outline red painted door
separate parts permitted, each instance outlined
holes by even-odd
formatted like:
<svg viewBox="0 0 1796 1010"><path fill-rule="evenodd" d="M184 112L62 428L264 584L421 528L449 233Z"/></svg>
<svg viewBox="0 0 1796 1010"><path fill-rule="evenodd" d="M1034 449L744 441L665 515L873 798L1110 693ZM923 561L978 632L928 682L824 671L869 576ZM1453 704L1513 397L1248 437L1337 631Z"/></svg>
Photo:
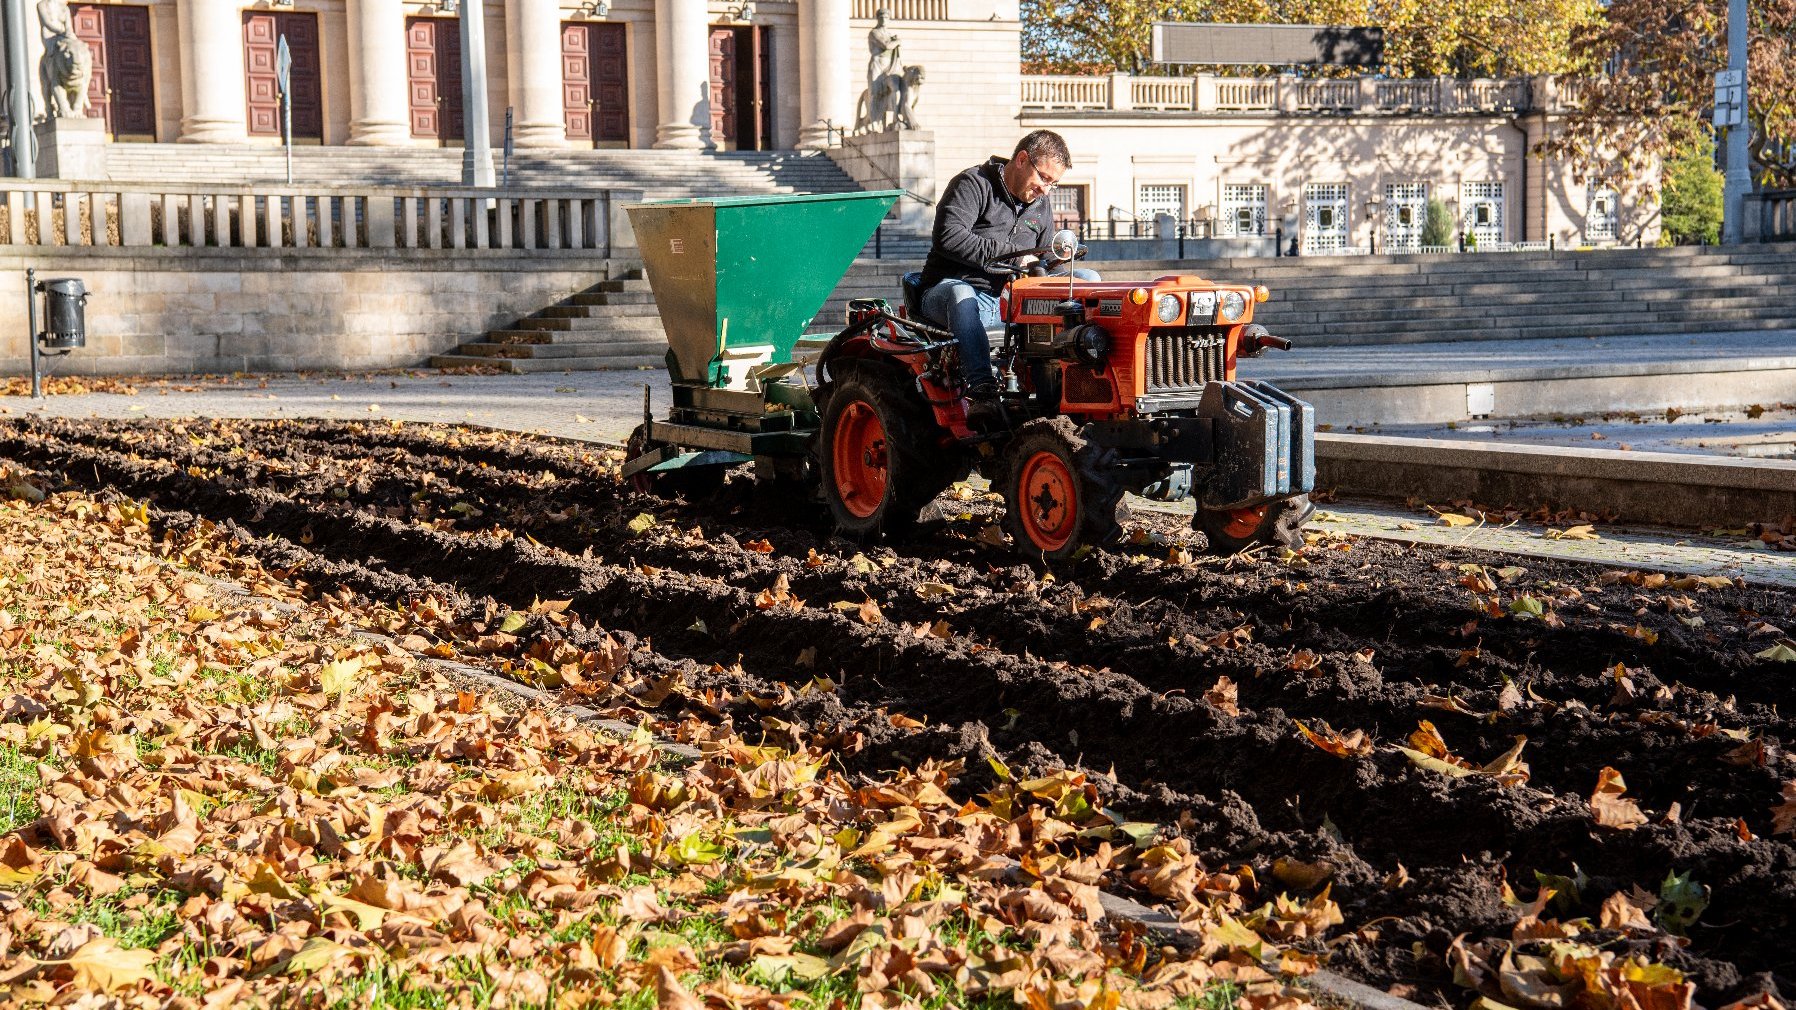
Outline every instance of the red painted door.
<svg viewBox="0 0 1796 1010"><path fill-rule="evenodd" d="M736 98L738 70L737 59L737 34L735 29L726 27L713 27L710 36L710 100L712 141L718 149L737 150L737 129L739 118Z"/></svg>
<svg viewBox="0 0 1796 1010"><path fill-rule="evenodd" d="M770 98L771 62L764 31L758 27L712 27L710 39L710 87L713 143L722 150L752 150L765 148L771 133L771 103Z"/></svg>
<svg viewBox="0 0 1796 1010"><path fill-rule="evenodd" d="M625 29L624 25L565 22L562 27L562 52L565 122L569 142L600 147L628 147L628 72L625 48Z"/></svg>
<svg viewBox="0 0 1796 1010"><path fill-rule="evenodd" d="M273 13L252 11L244 13L244 31L247 78L248 133L255 136L279 136L281 132L281 106L276 74L278 38L286 36L292 59L291 78L292 134L295 140L323 140L318 27L314 13Z"/></svg>
<svg viewBox="0 0 1796 1010"><path fill-rule="evenodd" d="M90 117L103 119L113 139L155 140L155 111L148 7L70 5L75 34L89 45L94 67L89 82Z"/></svg>
<svg viewBox="0 0 1796 1010"><path fill-rule="evenodd" d="M450 141L465 139L464 126L459 22L453 19L409 18L406 22L411 136Z"/></svg>

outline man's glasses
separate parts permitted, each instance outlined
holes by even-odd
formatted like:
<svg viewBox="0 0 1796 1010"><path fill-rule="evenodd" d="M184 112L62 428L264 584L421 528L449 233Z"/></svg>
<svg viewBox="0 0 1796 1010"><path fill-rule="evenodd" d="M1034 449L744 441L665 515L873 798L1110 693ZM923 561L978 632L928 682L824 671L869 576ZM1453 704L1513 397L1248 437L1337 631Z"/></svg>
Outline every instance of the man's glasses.
<svg viewBox="0 0 1796 1010"><path fill-rule="evenodd" d="M1060 175L1050 178L1043 173L1035 159L1024 152L1024 157L1029 157L1032 176L1040 183L1044 191L1052 191L1058 188Z"/></svg>

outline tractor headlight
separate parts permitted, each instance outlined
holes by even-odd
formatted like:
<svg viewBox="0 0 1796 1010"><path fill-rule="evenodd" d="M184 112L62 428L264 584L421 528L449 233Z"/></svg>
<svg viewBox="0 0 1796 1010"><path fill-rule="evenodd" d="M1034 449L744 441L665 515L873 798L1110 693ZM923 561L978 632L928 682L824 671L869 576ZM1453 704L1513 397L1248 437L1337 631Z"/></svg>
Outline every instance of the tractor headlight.
<svg viewBox="0 0 1796 1010"><path fill-rule="evenodd" d="M1110 338L1108 332L1096 324L1086 324L1078 327L1073 333L1072 346L1073 355L1076 360L1095 371L1103 368L1110 350Z"/></svg>
<svg viewBox="0 0 1796 1010"><path fill-rule="evenodd" d="M1240 291L1231 291L1222 292L1220 303L1220 310L1219 314L1222 321L1230 323L1237 322L1245 315L1247 308L1247 299Z"/></svg>
<svg viewBox="0 0 1796 1010"><path fill-rule="evenodd" d="M1183 311L1182 301L1177 294L1163 294L1156 300L1155 309L1156 316L1159 322L1170 324L1177 320Z"/></svg>

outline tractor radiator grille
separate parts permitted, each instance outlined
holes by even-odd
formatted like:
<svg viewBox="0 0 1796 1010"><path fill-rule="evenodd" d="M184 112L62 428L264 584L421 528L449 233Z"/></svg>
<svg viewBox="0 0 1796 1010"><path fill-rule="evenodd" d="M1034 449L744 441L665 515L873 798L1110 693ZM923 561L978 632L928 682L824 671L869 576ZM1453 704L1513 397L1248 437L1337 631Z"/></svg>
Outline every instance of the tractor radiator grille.
<svg viewBox="0 0 1796 1010"><path fill-rule="evenodd" d="M1226 376L1226 335L1213 328L1153 329L1147 339L1146 368L1146 388L1149 392L1201 389L1208 381L1223 381Z"/></svg>

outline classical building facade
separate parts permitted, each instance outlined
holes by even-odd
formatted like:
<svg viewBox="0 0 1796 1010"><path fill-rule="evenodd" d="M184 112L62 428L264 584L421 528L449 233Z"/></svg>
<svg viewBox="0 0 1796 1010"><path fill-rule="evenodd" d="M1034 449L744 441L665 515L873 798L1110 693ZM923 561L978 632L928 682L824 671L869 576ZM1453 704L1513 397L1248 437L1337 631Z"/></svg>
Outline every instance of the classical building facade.
<svg viewBox="0 0 1796 1010"><path fill-rule="evenodd" d="M1145 234L1165 214L1196 236L1270 243L1280 235L1303 253L1418 250L1430 199L1441 201L1454 220L1455 241L1483 247L1655 244L1659 234L1657 203L1642 185L1614 188L1589 184L1570 163L1536 153L1577 101L1576 85L1548 77L1507 80L1420 79L1175 78L1114 75L1106 77L1024 77L1020 126L1054 128L1067 138L1076 163L1054 195L1061 220L1087 222L1092 234Z"/></svg>
<svg viewBox="0 0 1796 1010"><path fill-rule="evenodd" d="M1640 191L1591 188L1569 166L1530 154L1577 97L1550 79L1506 81L1250 78L1026 77L1020 73L1019 0L483 0L489 126L496 146L508 126L517 149L642 148L753 150L834 149L865 111L857 107L872 71L916 68L916 136L928 141L921 191L933 194L955 171L1007 150L1024 130L1048 126L1068 137L1076 163L1055 196L1060 217L1117 233L1140 233L1168 215L1193 234L1247 240L1268 252L1275 235L1309 252L1417 247L1430 197L1448 205L1459 234L1480 245L1651 243L1658 237L1656 204ZM297 143L405 148L459 146L465 131L460 20L467 0L102 0L70 4L75 30L95 55L88 95L112 142L277 145L282 133L275 57L283 38L291 55L292 130ZM855 172L869 186L905 183ZM33 37L28 55L34 71L43 43ZM877 33L877 9L891 13Z"/></svg>
<svg viewBox="0 0 1796 1010"><path fill-rule="evenodd" d="M821 147L853 124L869 61L867 35L879 6L892 8L903 64L927 66L929 124L947 135L1013 130L1017 87L1018 0L637 0L485 0L484 7L490 126L498 143L509 110L514 143L521 148L573 147L771 149ZM157 0L71 3L76 32L94 52L90 115L103 119L114 142L278 143L282 132L274 56L284 36L292 57L292 129L297 144L437 146L458 145L463 136L462 58L458 0ZM28 39L33 81L42 41ZM947 138L943 152L954 156L957 143Z"/></svg>

